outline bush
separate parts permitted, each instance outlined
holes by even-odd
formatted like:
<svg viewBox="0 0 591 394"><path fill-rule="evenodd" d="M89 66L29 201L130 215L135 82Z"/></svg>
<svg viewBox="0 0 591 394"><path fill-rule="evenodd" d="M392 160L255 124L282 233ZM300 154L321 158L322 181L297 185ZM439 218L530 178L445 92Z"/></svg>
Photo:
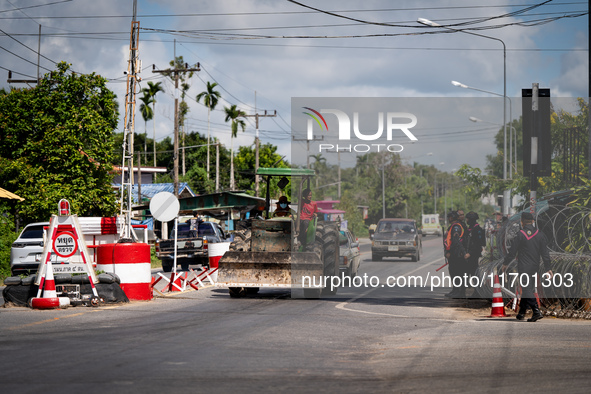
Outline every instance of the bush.
<svg viewBox="0 0 591 394"><path fill-rule="evenodd" d="M11 215L5 213L0 215L0 281L11 275L10 270L10 251L12 243L16 240L17 236L15 232L14 219Z"/></svg>

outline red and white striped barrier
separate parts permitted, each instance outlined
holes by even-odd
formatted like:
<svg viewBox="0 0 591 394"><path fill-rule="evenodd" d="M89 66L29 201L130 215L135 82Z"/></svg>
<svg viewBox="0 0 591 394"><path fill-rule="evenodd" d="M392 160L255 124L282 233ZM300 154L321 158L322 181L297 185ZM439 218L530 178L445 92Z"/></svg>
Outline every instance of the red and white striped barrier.
<svg viewBox="0 0 591 394"><path fill-rule="evenodd" d="M228 250L229 250L230 244L229 242L223 242L219 243L209 243L208 246L209 268L209 276L214 283L217 282L219 261Z"/></svg>
<svg viewBox="0 0 591 394"><path fill-rule="evenodd" d="M151 285L152 281L151 270L151 257L149 244L143 243L117 243L115 244L103 244L97 246L97 270L101 270L117 274L121 281L120 286L130 300L150 300L153 298Z"/></svg>

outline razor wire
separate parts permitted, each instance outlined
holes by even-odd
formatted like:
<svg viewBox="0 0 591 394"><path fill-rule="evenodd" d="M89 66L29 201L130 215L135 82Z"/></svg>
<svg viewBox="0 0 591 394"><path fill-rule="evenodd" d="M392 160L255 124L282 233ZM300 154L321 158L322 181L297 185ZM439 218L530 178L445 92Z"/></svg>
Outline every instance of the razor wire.
<svg viewBox="0 0 591 394"><path fill-rule="evenodd" d="M545 313L552 316L591 319L591 208L576 206L560 206L552 205L536 212L536 225L548 237L551 261L550 268L554 276L545 276L541 266L538 274L538 293L541 306ZM501 226L487 232L487 248L475 274L481 277L488 277L497 274L501 277L501 267L513 239L520 230L520 215L514 215ZM490 298L493 292L493 283L484 280L476 290L475 296ZM518 294L518 284L513 283L505 277L504 295ZM513 260L508 266L506 275L517 272L517 261ZM550 284L546 287L539 281L545 277L543 284Z"/></svg>

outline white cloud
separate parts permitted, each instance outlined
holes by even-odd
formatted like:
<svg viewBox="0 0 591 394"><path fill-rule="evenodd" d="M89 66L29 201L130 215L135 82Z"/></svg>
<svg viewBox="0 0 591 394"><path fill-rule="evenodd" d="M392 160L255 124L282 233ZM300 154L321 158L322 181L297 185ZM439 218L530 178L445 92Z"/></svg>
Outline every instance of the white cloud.
<svg viewBox="0 0 591 394"><path fill-rule="evenodd" d="M173 39L177 39L176 52L189 63L203 62L203 70L193 80L189 94L192 99L203 89L211 74L224 88L221 92L225 100L212 115L212 133L229 146L229 125L224 122L223 105L236 104L248 113L254 113L254 94L257 90L257 109L277 110L285 121L290 122L291 97L377 97L488 96L483 93L453 87L449 81L457 80L474 87L499 93L503 92L503 56L500 42L463 33L339 39L227 39L219 34L260 34L276 36L309 35L358 35L378 33L417 33L428 29L388 27L357 24L352 21L312 12L290 3L266 0L160 1L139 1L138 10L140 25L140 57L145 68L154 63L160 69L166 68L173 57ZM77 1L26 10L31 19L0 19L1 28L30 47L36 49L38 22L43 25L42 54L55 61L66 60L79 72L95 72L118 81L109 84L119 98L122 119L124 110L125 80L122 72L127 69L131 4L117 0ZM517 98L533 81L551 87L554 95L586 97L588 84L587 52L535 51L539 49L586 47L588 42L587 17L560 21L536 27L509 26L501 29L483 30L474 32L503 40L507 47L507 95ZM352 17L417 26L416 19L422 17L443 23L503 14L521 7L506 7L507 1L495 0L488 2L486 8L457 8L475 4L469 0L439 1L380 1L346 2L333 0L313 3L318 7L335 11L358 9L399 9L394 11L340 13ZM6 36L0 38L0 46L30 60L33 65L5 52L0 59L0 66L32 76L36 75L36 55ZM166 92L158 98L156 118L157 140L172 135L173 95L172 83L166 81ZM271 119L261 120L261 139L278 145L281 154L290 155L289 127L280 119L276 118L283 130ZM444 159L429 159L453 163L457 158L457 143L441 141L437 146L411 147L408 152L437 151ZM189 127L203 134L207 132L207 110L190 99ZM469 162L481 164L485 155L495 152L491 140L470 141L471 149L464 155ZM502 115L483 107L480 112L468 114L501 123ZM252 145L254 130L250 121L248 129L235 140L236 144ZM149 67L142 74L142 86L158 77ZM537 9L536 12L568 12L568 5ZM148 29L194 30L192 33L160 34ZM77 17L85 15L113 17L93 18L45 19L46 16ZM498 23L525 21L527 16L501 19ZM466 127L480 128L462 117L456 121ZM0 10L12 9L10 3L0 0ZM6 17L24 17L21 12L2 13ZM137 131L144 132L143 122L138 114ZM42 60L43 67L52 68L50 62ZM148 136L152 136L152 124L148 123ZM147 17L155 14L176 16ZM0 87L8 86L3 78ZM211 34L197 33L209 29ZM57 33L64 36L46 36Z"/></svg>

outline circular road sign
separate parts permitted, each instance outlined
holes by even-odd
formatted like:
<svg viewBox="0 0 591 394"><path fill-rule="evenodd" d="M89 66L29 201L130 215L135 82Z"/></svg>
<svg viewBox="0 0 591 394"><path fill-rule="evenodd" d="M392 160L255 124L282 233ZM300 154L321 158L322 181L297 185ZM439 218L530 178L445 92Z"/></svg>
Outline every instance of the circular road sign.
<svg viewBox="0 0 591 394"><path fill-rule="evenodd" d="M163 222L167 222L172 220L177 217L180 209L180 204L176 196L169 192L159 192L151 199L149 207L152 215L156 220Z"/></svg>
<svg viewBox="0 0 591 394"><path fill-rule="evenodd" d="M63 258L66 258L74 255L78 248L77 242L75 236L70 232L62 232L53 240L53 249L57 255Z"/></svg>

